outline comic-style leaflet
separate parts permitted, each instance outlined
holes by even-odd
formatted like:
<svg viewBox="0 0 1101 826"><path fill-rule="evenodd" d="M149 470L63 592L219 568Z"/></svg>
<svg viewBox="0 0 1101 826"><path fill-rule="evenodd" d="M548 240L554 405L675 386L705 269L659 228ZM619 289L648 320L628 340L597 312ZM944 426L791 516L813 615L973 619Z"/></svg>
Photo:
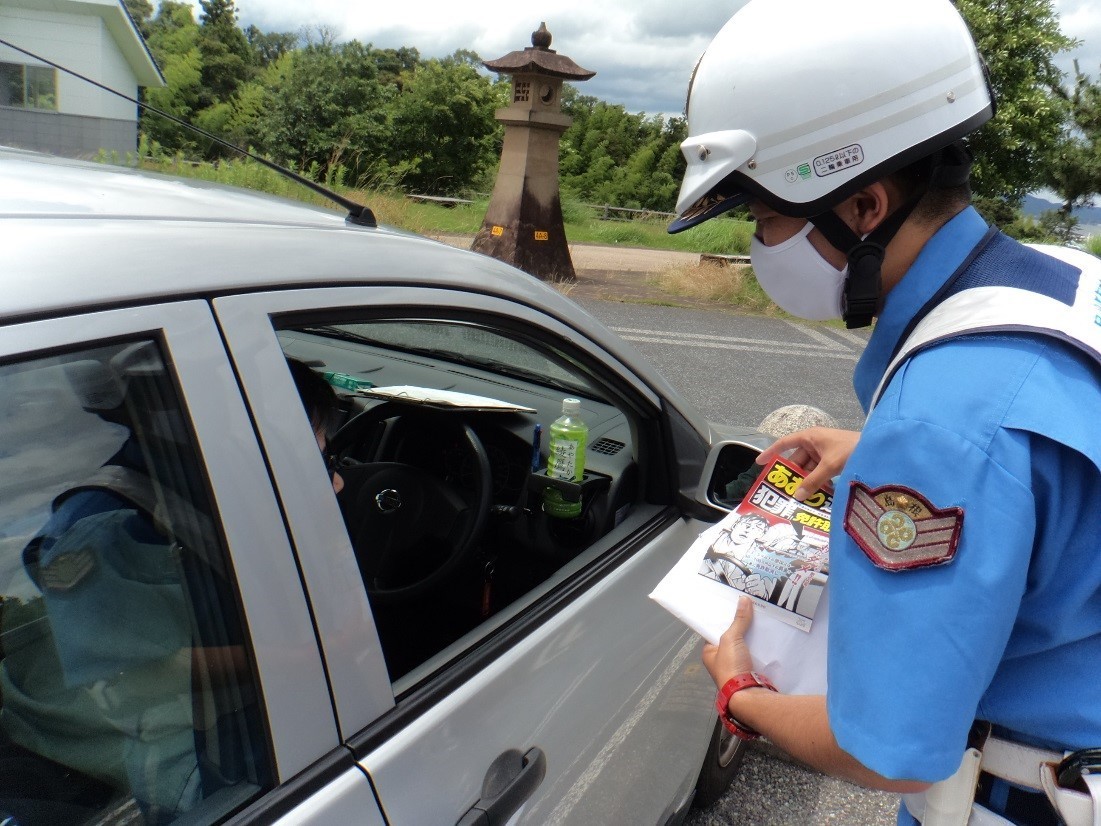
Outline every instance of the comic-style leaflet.
<svg viewBox="0 0 1101 826"><path fill-rule="evenodd" d="M765 469L733 512L721 522L717 536L707 545L698 574L736 590L749 594L771 608L777 608L773 615L803 630L810 631L818 602L828 577L828 541L832 496L821 489L801 503L791 497L805 475L800 470L783 459L779 459Z"/></svg>
<svg viewBox="0 0 1101 826"><path fill-rule="evenodd" d="M788 460L778 459L763 470L741 503L719 522L704 531L649 596L714 645L733 619L739 598L747 594L754 600L756 612L746 637L759 670L769 676L782 692L823 694L826 686L826 640L828 621L828 536L833 495L820 490L801 503L792 496L806 474Z"/></svg>

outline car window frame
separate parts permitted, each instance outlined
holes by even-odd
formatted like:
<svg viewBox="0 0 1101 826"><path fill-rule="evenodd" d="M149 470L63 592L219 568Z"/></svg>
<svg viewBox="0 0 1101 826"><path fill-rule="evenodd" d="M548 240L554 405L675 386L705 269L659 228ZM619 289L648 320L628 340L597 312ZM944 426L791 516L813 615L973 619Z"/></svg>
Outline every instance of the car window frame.
<svg viewBox="0 0 1101 826"><path fill-rule="evenodd" d="M267 751L276 783L302 771L339 744L325 673L307 603L268 473L208 303L201 300L187 300L0 325L0 362L11 363L124 341L151 340L156 342L172 376L183 417L189 427L229 567L233 571L244 634L249 643L253 679L262 705ZM240 507L239 491L250 491L246 507Z"/></svg>
<svg viewBox="0 0 1101 826"><path fill-rule="evenodd" d="M313 602L343 736L348 739L374 725L398 704L348 536L314 441L300 438L309 426L290 379L276 332L294 320L326 318L432 317L458 320L494 318L533 338L556 342L591 365L602 365L597 372L602 384L616 393L615 404L625 404L658 425L666 421L662 398L637 373L580 330L529 306L497 296L439 288L375 286L301 288L220 296L213 300L214 310L256 421L260 440L268 457L296 547L324 547L327 552L298 555L308 592L328 595ZM671 501L638 527L637 539L627 543L632 550L643 546L647 537L679 517L670 490L663 492ZM634 551L628 550L570 582L569 590L589 587ZM653 432L646 439L663 443L650 459L669 465L665 477L674 473L666 432ZM279 370L287 379L274 383L271 378ZM287 410L293 401L298 410Z"/></svg>

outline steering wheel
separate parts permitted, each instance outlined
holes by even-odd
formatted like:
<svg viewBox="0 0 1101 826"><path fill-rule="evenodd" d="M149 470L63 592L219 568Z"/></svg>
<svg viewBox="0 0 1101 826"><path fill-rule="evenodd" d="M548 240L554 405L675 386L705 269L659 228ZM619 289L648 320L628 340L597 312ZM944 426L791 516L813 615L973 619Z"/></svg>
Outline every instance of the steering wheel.
<svg viewBox="0 0 1101 826"><path fill-rule="evenodd" d="M339 500L369 597L377 603L400 603L426 592L456 571L472 554L477 545L491 505L492 485L489 457L483 443L458 411L447 411L385 401L358 414L341 427L330 442L329 450L340 460L337 471L345 482ZM457 442L469 461L470 477L460 486L418 466L395 460L392 448L401 442L400 435L441 433ZM386 419L393 419L367 462L355 462L348 456L368 446L372 431Z"/></svg>

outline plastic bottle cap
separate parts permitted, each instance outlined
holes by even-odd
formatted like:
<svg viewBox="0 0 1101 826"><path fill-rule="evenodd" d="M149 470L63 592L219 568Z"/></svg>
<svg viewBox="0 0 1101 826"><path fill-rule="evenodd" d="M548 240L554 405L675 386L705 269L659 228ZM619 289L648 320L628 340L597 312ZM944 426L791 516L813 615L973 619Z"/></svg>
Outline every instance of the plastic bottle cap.
<svg viewBox="0 0 1101 826"><path fill-rule="evenodd" d="M580 412L581 408L581 404L580 400L573 398L567 398L563 400L562 411L565 414L575 414Z"/></svg>

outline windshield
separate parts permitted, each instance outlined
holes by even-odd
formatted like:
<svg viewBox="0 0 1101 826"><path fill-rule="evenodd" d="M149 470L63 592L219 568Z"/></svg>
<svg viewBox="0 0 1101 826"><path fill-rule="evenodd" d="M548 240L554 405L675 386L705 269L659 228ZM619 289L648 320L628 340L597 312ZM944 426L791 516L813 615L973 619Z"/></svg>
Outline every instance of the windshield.
<svg viewBox="0 0 1101 826"><path fill-rule="evenodd" d="M427 320L402 320L360 323L334 324L302 328L304 332L368 344L383 345L463 365L478 367L505 376L511 376L548 387L598 399L602 395L577 372L577 366L562 353L555 350L535 347L523 341L477 325Z"/></svg>

